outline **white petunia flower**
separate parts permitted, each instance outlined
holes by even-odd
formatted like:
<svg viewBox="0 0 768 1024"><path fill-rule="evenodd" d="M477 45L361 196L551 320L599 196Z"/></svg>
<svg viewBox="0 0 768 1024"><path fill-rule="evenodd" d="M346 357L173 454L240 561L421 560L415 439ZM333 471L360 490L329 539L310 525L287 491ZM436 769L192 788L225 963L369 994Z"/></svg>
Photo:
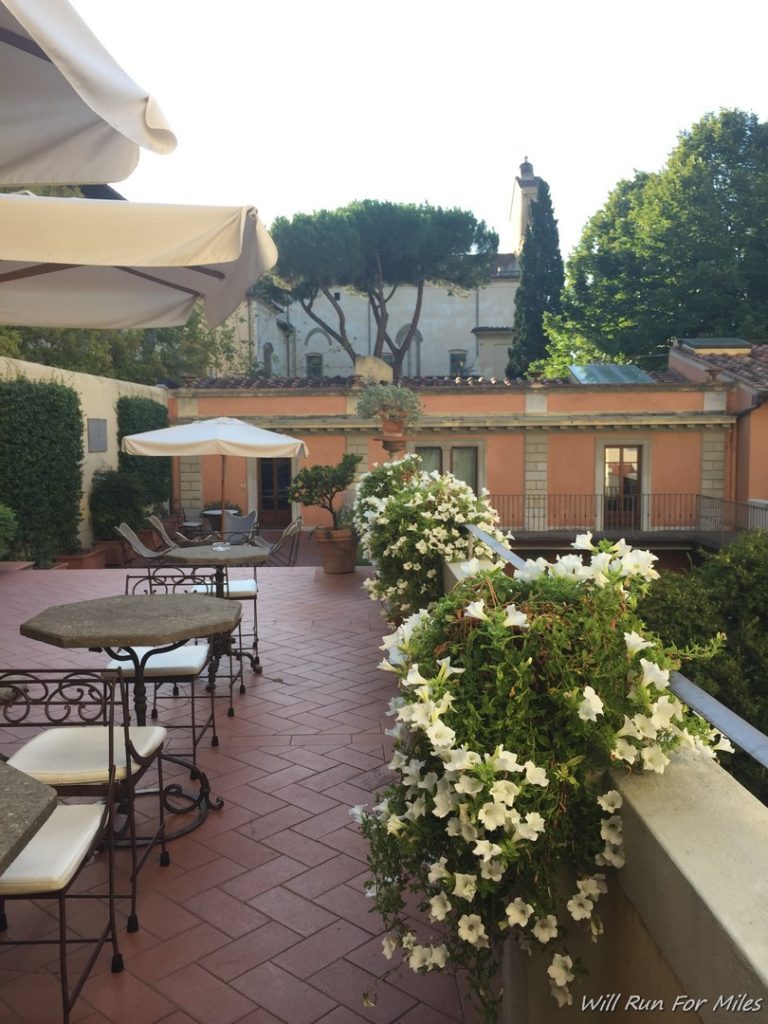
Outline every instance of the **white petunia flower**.
<svg viewBox="0 0 768 1024"><path fill-rule="evenodd" d="M506 906L505 911L510 926L518 925L524 928L533 912L533 907L527 903L520 897L516 897L513 901Z"/></svg>
<svg viewBox="0 0 768 1024"><path fill-rule="evenodd" d="M603 876L597 875L577 880L577 888L579 892L587 897L594 902L607 890Z"/></svg>
<svg viewBox="0 0 768 1024"><path fill-rule="evenodd" d="M573 1004L573 997L567 985L563 986L558 986L551 978L549 981L551 994L558 1004L558 1008Z"/></svg>
<svg viewBox="0 0 768 1024"><path fill-rule="evenodd" d="M544 787L548 786L548 779L544 769L535 765L533 761L530 760L525 762L524 767L526 775L526 781L531 784Z"/></svg>
<svg viewBox="0 0 768 1024"><path fill-rule="evenodd" d="M557 937L558 932L556 916L550 914L542 918L537 919L532 931L534 935L540 943L545 944L552 939Z"/></svg>
<svg viewBox="0 0 768 1024"><path fill-rule="evenodd" d="M597 694L593 687L588 685L584 687L583 693L584 697L578 708L578 717L583 721L596 721L597 715L603 715L603 701Z"/></svg>
<svg viewBox="0 0 768 1024"><path fill-rule="evenodd" d="M734 752L734 748L728 737L721 733L718 733L716 729L711 731L710 736L710 740L716 740L712 747L712 751Z"/></svg>
<svg viewBox="0 0 768 1024"><path fill-rule="evenodd" d="M591 917L594 904L590 898L583 893L577 893L569 899L565 905L573 921L588 921Z"/></svg>
<svg viewBox="0 0 768 1024"><path fill-rule="evenodd" d="M482 878L490 881L498 882L502 879L505 870L503 862L497 859L492 859L487 862L481 862L480 869Z"/></svg>
<svg viewBox="0 0 768 1024"><path fill-rule="evenodd" d="M453 907L445 893L439 893L429 900L430 909L429 914L431 920L436 921L443 921L448 913Z"/></svg>
<svg viewBox="0 0 768 1024"><path fill-rule="evenodd" d="M498 772L519 773L525 771L524 766L519 764L517 754L506 750L500 746L496 748L490 759L492 763L494 770Z"/></svg>
<svg viewBox="0 0 768 1024"><path fill-rule="evenodd" d="M573 962L570 956L555 953L551 965L547 968L547 973L554 983L560 987L565 986L574 979L574 975L572 971Z"/></svg>
<svg viewBox="0 0 768 1024"><path fill-rule="evenodd" d="M453 675L458 675L464 673L465 669L452 666L450 661L450 657L444 657L446 658L436 660L439 667L438 676L439 679L444 680Z"/></svg>
<svg viewBox="0 0 768 1024"><path fill-rule="evenodd" d="M623 634L629 656L632 657L640 651L653 646L653 642L643 638L641 635L634 631Z"/></svg>
<svg viewBox="0 0 768 1024"><path fill-rule="evenodd" d="M591 551L595 549L592 540L593 534L589 531L585 533L577 535L575 541L571 543L571 547L578 550L587 550Z"/></svg>
<svg viewBox="0 0 768 1024"><path fill-rule="evenodd" d="M660 746L653 745L642 749L641 754L644 770L663 774L666 767L670 762L670 758L665 755Z"/></svg>
<svg viewBox="0 0 768 1024"><path fill-rule="evenodd" d="M386 959L390 960L395 952L399 947L399 942L395 936L387 935L382 941L382 952Z"/></svg>
<svg viewBox="0 0 768 1024"><path fill-rule="evenodd" d="M656 729L668 729L673 718L682 718L682 704L675 698L671 698L667 695L663 695L653 704L650 720Z"/></svg>
<svg viewBox="0 0 768 1024"><path fill-rule="evenodd" d="M601 838L613 845L620 845L622 841L622 830L623 826L621 817L617 815L613 815L601 822L600 831Z"/></svg>
<svg viewBox="0 0 768 1024"><path fill-rule="evenodd" d="M606 812L612 814L622 807L623 803L623 799L618 791L614 790L610 790L597 798L597 802L602 809Z"/></svg>
<svg viewBox="0 0 768 1024"><path fill-rule="evenodd" d="M508 807L512 806L516 797L520 791L518 786L507 780L498 780L490 787L490 794L495 802L505 803Z"/></svg>
<svg viewBox="0 0 768 1024"><path fill-rule="evenodd" d="M426 733L432 744L435 749L448 748L452 746L456 736L455 732L442 722L438 722L427 728Z"/></svg>
<svg viewBox="0 0 768 1024"><path fill-rule="evenodd" d="M359 804L354 806L349 809L349 814L353 819L356 823L360 824L363 819L364 809L364 805Z"/></svg>
<svg viewBox="0 0 768 1024"><path fill-rule="evenodd" d="M445 943L440 945L430 947L430 955L428 967L429 970L436 968L440 969L445 967L447 963L448 951Z"/></svg>
<svg viewBox="0 0 768 1024"><path fill-rule="evenodd" d="M479 753L470 750L465 746L449 751L441 750L440 755L444 762L446 771L463 771L482 763L482 759Z"/></svg>
<svg viewBox="0 0 768 1024"><path fill-rule="evenodd" d="M468 617L487 621L488 617L485 612L485 608L484 601L482 599L471 602L464 610L465 617Z"/></svg>
<svg viewBox="0 0 768 1024"><path fill-rule="evenodd" d="M476 855L482 858L483 862L487 862L502 853L501 847L487 840L478 840L475 844L473 851Z"/></svg>
<svg viewBox="0 0 768 1024"><path fill-rule="evenodd" d="M469 874L456 873L454 876L454 885L453 894L470 902L473 900L476 890L477 879L475 875Z"/></svg>
<svg viewBox="0 0 768 1024"><path fill-rule="evenodd" d="M426 968L430 959L430 948L417 944L412 947L408 960L408 966L415 972Z"/></svg>
<svg viewBox="0 0 768 1024"><path fill-rule="evenodd" d="M549 565L544 558L540 557L535 560L527 559L523 567L516 569L514 573L514 577L524 582L531 582L539 578L547 572Z"/></svg>
<svg viewBox="0 0 768 1024"><path fill-rule="evenodd" d="M619 737L612 752L612 757L625 761L631 764L635 762L637 758L638 752L637 748L622 737Z"/></svg>
<svg viewBox="0 0 768 1024"><path fill-rule="evenodd" d="M650 717L642 714L636 714L632 720L640 735L640 738L647 739L655 739L657 734L657 728Z"/></svg>
<svg viewBox="0 0 768 1024"><path fill-rule="evenodd" d="M481 808L477 814L478 820L480 820L488 831L492 831L505 824L507 810L504 804L496 802L486 802Z"/></svg>
<svg viewBox="0 0 768 1024"><path fill-rule="evenodd" d="M432 884L436 883L439 880L450 876L446 868L447 859L445 857L441 857L438 861L434 862L429 866L428 881Z"/></svg>
<svg viewBox="0 0 768 1024"><path fill-rule="evenodd" d="M525 629L529 628L528 616L522 611L518 609L513 603L504 608L506 615L502 625L512 628L518 628Z"/></svg>
<svg viewBox="0 0 768 1024"><path fill-rule="evenodd" d="M472 796L476 795L485 787L481 780L465 774L462 774L454 787L457 792Z"/></svg>
<svg viewBox="0 0 768 1024"><path fill-rule="evenodd" d="M625 862L625 858L621 848L607 844L602 852L603 862L617 869L623 868Z"/></svg>
<svg viewBox="0 0 768 1024"><path fill-rule="evenodd" d="M628 737L640 739L642 738L642 734L637 724L625 715L624 718L624 723L620 730L616 732L617 737Z"/></svg>
<svg viewBox="0 0 768 1024"><path fill-rule="evenodd" d="M415 686L425 685L429 686L429 681L420 674L418 663L413 663L410 667L408 672L402 684L410 687Z"/></svg>
<svg viewBox="0 0 768 1024"><path fill-rule="evenodd" d="M488 937L483 923L481 919L477 914L471 915L462 915L458 923L458 934L460 938L477 947L487 948L489 945Z"/></svg>
<svg viewBox="0 0 768 1024"><path fill-rule="evenodd" d="M665 689L669 684L669 676L670 674L668 669L662 669L654 663L644 658L640 658L640 664L643 670L643 676L641 681L644 686L651 683L659 690Z"/></svg>

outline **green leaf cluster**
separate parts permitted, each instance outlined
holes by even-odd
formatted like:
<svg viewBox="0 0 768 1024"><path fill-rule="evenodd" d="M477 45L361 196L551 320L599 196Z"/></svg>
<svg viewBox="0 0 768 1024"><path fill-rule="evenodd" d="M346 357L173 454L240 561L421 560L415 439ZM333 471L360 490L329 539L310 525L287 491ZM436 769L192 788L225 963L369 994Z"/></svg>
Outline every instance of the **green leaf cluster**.
<svg viewBox="0 0 768 1024"><path fill-rule="evenodd" d="M741 535L729 547L717 553L702 554L703 561L685 574L665 572L641 602L640 614L666 641L680 645L703 640L716 629L727 635L726 647L709 660L697 663L691 679L763 733L768 734L768 539L768 532L758 531ZM724 765L764 803L768 803L768 772L745 753L737 751Z"/></svg>
<svg viewBox="0 0 768 1024"><path fill-rule="evenodd" d="M288 496L291 501L295 501L304 506L317 506L327 511L332 519L333 529L339 529L339 520L340 510L334 503L336 496L350 487L354 479L356 469L363 457L352 453L345 453L337 466L317 465L305 467L296 474L289 488Z"/></svg>
<svg viewBox="0 0 768 1024"><path fill-rule="evenodd" d="M376 416L383 416L395 418L403 418L406 427L414 427L419 421L421 413L421 403L417 395L411 390L402 386L379 383L372 383L365 386L357 402L356 411L361 418L370 418Z"/></svg>
<svg viewBox="0 0 768 1024"><path fill-rule="evenodd" d="M84 424L79 398L74 390L59 383L33 381L20 377L0 382L0 498L15 513L18 524L17 540L24 554L40 565L50 565L55 554L74 552L79 548L78 527L81 516L83 444Z"/></svg>
<svg viewBox="0 0 768 1024"><path fill-rule="evenodd" d="M18 525L15 513L11 508L6 505L0 504L0 558L5 558L11 549L18 530Z"/></svg>
<svg viewBox="0 0 768 1024"><path fill-rule="evenodd" d="M637 172L632 179L619 182L602 209L590 219L569 261L559 326L583 337L601 349L613 354L621 352L635 360L662 356L670 338L684 336L736 336L761 339L768 335L768 278L764 272L768 255L768 124L759 122L755 114L733 109L708 114L681 135L665 166L657 173Z"/></svg>

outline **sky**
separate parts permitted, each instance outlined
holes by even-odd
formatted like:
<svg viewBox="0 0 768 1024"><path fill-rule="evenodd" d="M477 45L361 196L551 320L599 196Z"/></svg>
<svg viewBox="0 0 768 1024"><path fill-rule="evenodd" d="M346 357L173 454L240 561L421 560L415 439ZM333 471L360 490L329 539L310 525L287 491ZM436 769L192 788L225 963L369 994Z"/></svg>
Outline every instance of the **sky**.
<svg viewBox="0 0 768 1024"><path fill-rule="evenodd" d="M620 179L662 167L679 134L708 112L738 106L768 121L768 77L764 58L768 8L764 0L643 0L386 0L129 0L70 0L123 69L157 99L179 142L175 153L161 157L143 151L137 170L116 188L133 201L256 206L267 226L278 216L334 208L362 198L467 208L499 233L501 252L514 245L508 216L514 180L526 155L550 186L564 258L578 242L583 227Z"/></svg>

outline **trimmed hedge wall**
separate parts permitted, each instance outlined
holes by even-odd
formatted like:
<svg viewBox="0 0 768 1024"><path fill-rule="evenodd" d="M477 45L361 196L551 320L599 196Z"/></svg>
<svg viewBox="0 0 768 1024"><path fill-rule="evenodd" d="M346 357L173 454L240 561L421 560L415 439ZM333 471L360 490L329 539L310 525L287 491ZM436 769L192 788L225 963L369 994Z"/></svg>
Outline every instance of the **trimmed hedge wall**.
<svg viewBox="0 0 768 1024"><path fill-rule="evenodd" d="M141 485L146 505L168 505L170 498L171 472L171 459L166 457L132 456L119 451L119 467L121 471L134 477ZM118 399L116 407L117 414L118 450L124 436L136 433L168 427L168 410L163 404L147 398L125 396Z"/></svg>
<svg viewBox="0 0 768 1024"><path fill-rule="evenodd" d="M79 549L78 525L81 517L83 442L83 417L77 392L61 384L20 379L0 380L0 500L15 512L18 525L16 540L26 557L33 558L37 565L50 565L56 553L70 553Z"/></svg>

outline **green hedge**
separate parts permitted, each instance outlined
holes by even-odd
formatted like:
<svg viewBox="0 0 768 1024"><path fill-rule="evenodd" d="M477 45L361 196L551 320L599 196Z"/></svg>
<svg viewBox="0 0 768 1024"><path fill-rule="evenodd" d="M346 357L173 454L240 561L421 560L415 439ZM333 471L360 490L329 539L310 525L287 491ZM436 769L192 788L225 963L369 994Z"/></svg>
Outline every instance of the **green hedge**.
<svg viewBox="0 0 768 1024"><path fill-rule="evenodd" d="M61 384L20 379L0 381L0 500L14 511L18 522L17 541L24 554L40 565L50 564L55 554L75 551L79 548L78 527L81 516L83 441L83 418L78 395L72 389Z"/></svg>
<svg viewBox="0 0 768 1024"><path fill-rule="evenodd" d="M119 455L119 467L122 472L133 476L141 484L146 505L168 505L170 498L171 468L171 459L166 457L129 456L120 450ZM163 404L148 398L123 396L117 401L118 448L126 435L168 427L168 410Z"/></svg>
<svg viewBox="0 0 768 1024"><path fill-rule="evenodd" d="M639 612L644 621L666 641L684 646L690 642L701 641L720 630L727 635L725 650L710 661L698 661L690 673L691 679L763 733L768 735L768 533L761 531L742 535L729 547L715 554L704 555L703 562L686 574L663 573L640 603ZM746 754L736 752L729 767L724 756L722 761L742 783L764 802L768 804L768 773Z"/></svg>

